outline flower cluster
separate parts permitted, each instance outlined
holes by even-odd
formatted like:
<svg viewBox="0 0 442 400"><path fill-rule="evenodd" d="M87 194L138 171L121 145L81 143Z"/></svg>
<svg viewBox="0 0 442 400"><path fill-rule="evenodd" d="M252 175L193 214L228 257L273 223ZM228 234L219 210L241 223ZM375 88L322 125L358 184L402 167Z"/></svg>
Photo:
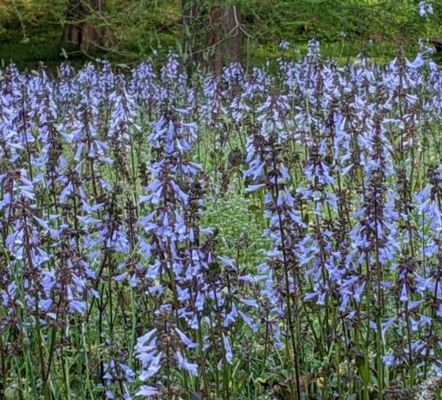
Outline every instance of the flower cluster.
<svg viewBox="0 0 442 400"><path fill-rule="evenodd" d="M41 64L36 72L21 72L12 64L0 72L0 396L39 398L177 399L254 398L387 398L393 393L412 393L418 385L442 377L442 164L440 160L442 117L442 74L424 45L413 60L401 55L381 66L362 56L344 67L322 57L318 41L311 41L306 57L291 61L288 53L274 66L247 70L238 64L227 65L219 76L198 71L189 76L177 55L171 53L161 68L144 61L127 73L106 62L90 63L78 70L64 63L53 76ZM432 14L432 4L419 2L420 16ZM290 48L284 40L280 49Z"/></svg>

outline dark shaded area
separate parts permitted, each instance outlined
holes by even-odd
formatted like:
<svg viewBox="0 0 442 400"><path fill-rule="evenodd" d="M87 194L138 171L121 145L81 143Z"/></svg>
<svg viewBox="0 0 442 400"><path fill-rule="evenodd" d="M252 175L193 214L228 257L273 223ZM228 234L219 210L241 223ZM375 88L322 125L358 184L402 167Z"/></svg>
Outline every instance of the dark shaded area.
<svg viewBox="0 0 442 400"><path fill-rule="evenodd" d="M400 49L407 54L414 54L418 48L418 40L422 39L433 45L439 54L442 35L442 4L433 1L434 14L419 16L418 0L387 0L380 2L368 2L361 0L246 0L238 1L187 0L48 0L43 2L36 0L14 0L0 5L0 59L4 63L14 60L21 67L35 67L40 60L48 64L58 63L66 59L79 63L98 57L105 57L115 62L132 64L155 53L163 59L172 47L189 61L189 68L194 68L194 64L202 64L217 72L227 61L242 61L248 65L260 64L268 59L276 59L283 54L294 54L296 48L306 51L307 42L313 38L318 39L325 55L344 60L355 56L362 51L379 60L391 58ZM277 44L286 38L292 45L288 52L283 52Z"/></svg>

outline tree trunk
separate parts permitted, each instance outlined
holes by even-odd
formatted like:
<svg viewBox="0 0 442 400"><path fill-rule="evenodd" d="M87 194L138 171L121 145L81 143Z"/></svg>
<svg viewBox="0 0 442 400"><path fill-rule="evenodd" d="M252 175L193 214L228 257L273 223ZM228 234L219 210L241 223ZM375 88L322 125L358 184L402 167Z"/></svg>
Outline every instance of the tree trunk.
<svg viewBox="0 0 442 400"><path fill-rule="evenodd" d="M105 0L69 0L67 12L67 23L64 30L64 42L69 45L76 47L87 53L95 51L103 47L106 41L106 32L104 29L98 28L91 22L91 15L94 13L104 12L106 7Z"/></svg>
<svg viewBox="0 0 442 400"><path fill-rule="evenodd" d="M229 5L222 8L222 29L225 39L222 48L224 62L242 62L243 58L243 33L240 26L240 13L238 7L233 5Z"/></svg>
<svg viewBox="0 0 442 400"><path fill-rule="evenodd" d="M200 64L206 61L212 71L218 75L222 72L222 68L227 62L242 62L243 37L243 33L240 27L240 13L238 7L233 5L221 5L211 6L204 5L204 1L200 0L182 0L182 17L184 34L183 47L183 53L188 63L193 64Z"/></svg>
<svg viewBox="0 0 442 400"><path fill-rule="evenodd" d="M209 50L209 57L208 59L211 70L217 75L219 75L222 73L223 63L222 44L223 40L222 23L222 11L221 7L216 6L211 9L209 18L207 38L207 43Z"/></svg>
<svg viewBox="0 0 442 400"><path fill-rule="evenodd" d="M222 73L222 67L228 63L235 62L242 62L243 56L243 33L240 26L240 13L238 7L233 5L220 6L212 7L210 14L208 26L209 30L207 37L207 44L210 50L210 64L212 71L216 74Z"/></svg>

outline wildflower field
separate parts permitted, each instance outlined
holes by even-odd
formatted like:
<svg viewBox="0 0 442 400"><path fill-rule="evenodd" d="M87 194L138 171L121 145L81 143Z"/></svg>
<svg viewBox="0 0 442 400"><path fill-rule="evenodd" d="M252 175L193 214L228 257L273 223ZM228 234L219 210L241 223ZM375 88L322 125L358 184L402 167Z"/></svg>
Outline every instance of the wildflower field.
<svg viewBox="0 0 442 400"><path fill-rule="evenodd" d="M160 69L145 61L124 72L106 62L88 63L78 70L64 63L52 74L43 68L23 73L11 64L0 71L0 399L96 400L101 399L238 399L327 400L412 399L428 390L430 398L442 398L442 268L442 69L432 61L430 51L423 47L413 60L401 55L381 66L363 56L343 66L320 56L319 44L311 40L306 57L280 59L277 65L245 70L238 64L227 65L219 77L202 71L190 72L172 52Z"/></svg>

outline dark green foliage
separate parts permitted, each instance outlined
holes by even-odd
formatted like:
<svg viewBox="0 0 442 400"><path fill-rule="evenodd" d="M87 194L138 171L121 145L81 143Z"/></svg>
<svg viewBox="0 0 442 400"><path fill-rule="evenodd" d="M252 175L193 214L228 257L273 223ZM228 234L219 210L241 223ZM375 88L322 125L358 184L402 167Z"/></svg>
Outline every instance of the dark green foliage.
<svg viewBox="0 0 442 400"><path fill-rule="evenodd" d="M343 59L354 56L363 51L376 58L381 59L393 56L399 47L410 53L415 52L418 40L442 37L442 4L433 0L434 14L427 17L419 17L417 0L192 0L198 2L198 7L205 12L216 6L230 4L235 5L241 10L241 22L245 37L245 51L247 66L271 58L275 59L282 54L277 44L284 38L301 48L313 37L320 40L325 54ZM105 15L91 15L94 24L111 31L111 40L105 53L108 58L120 62L131 62L150 55L155 51L166 55L171 47L184 52L184 30L182 24L182 0L108 0ZM61 40L65 18L66 0L50 0L43 2L35 0L12 0L0 5L0 59L7 63L12 60L22 66L34 66L39 59L49 63L67 58L83 60L87 57L74 49L64 49ZM203 16L204 24L199 21L196 47L201 58L210 58L214 51L206 43L211 28Z"/></svg>

